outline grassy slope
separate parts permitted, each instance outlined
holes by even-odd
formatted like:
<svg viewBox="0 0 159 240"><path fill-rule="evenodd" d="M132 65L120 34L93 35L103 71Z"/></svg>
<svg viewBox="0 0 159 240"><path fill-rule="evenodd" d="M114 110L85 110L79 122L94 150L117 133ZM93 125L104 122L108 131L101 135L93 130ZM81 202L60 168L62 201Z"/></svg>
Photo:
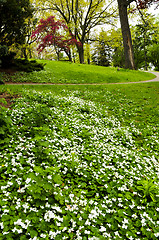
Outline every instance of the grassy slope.
<svg viewBox="0 0 159 240"><path fill-rule="evenodd" d="M5 227L2 232L9 232L8 239L24 240L30 235L32 240L37 234L39 239L51 239L50 228L55 234L58 230L59 233L56 239L64 239L64 235L69 239L94 239L95 236L102 240L107 239L143 239L148 240L157 239L159 230L157 224L157 216L158 202L154 202L147 197L148 201L143 197L143 193L137 189L139 184L136 179L144 180L146 175L152 180L156 177L155 173L157 166L153 168L153 154L158 160L158 145L159 133L158 129L159 107L159 82L152 83L120 85L86 86L39 85L35 86L28 85L0 86L0 92L7 91L15 92L27 89L52 93L40 110L44 119L47 113L54 114L56 118L53 118L45 124L41 123L40 127L34 129L37 134L36 138L32 140L29 134L30 129L29 122L32 123L39 120L39 106L36 102L32 103L27 100L25 104L19 105L19 109L13 111L14 113L12 117L18 123L15 123L16 134L7 151L3 150L1 157L3 163L4 158L9 165L1 167L3 178L9 173L9 179L2 181L2 199L11 193L12 199L6 202L1 201L3 207L6 212L2 217L2 221ZM36 189L40 190L42 185L41 176L43 177L42 164L46 164L51 167L60 165L59 176L65 176L63 180L64 190L59 187L54 188L57 192L62 194L59 199L49 194L50 190L43 188L42 193L36 197ZM110 115L116 116L123 126L128 126L128 134L131 134L134 142L133 149L129 145L129 138L120 126L114 134L114 128L109 121L105 121L104 129L99 129L103 121L102 115L106 109ZM48 103L53 95L71 96L74 91L74 97L78 97L79 102L72 102L73 107L71 108L67 101L60 102L62 98L57 98L56 107L49 112ZM23 170L19 169L18 163L14 168L15 174L10 167L15 157L17 162L21 153L25 160L32 157L32 152L36 160L36 166L33 168L27 163L22 164ZM82 99L87 99L101 105L99 118L94 118L98 112L98 107L96 111L92 105L91 115L80 111L91 105L82 105ZM60 207L63 211L63 215L60 213L56 213L58 219L64 220L56 226L56 221L52 224L53 219L46 221L46 217L52 206L56 208ZM29 188L27 187L25 195L17 191L18 187L17 183L17 179L21 179L21 186L31 179L37 180ZM25 230L18 226L20 233L13 232L16 222L23 221L23 226L26 219L30 221L30 225L27 230L27 236ZM91 141L91 137L85 130L89 127L93 129L94 125L98 129L96 137L99 139ZM59 148L61 139L67 139L72 142L71 148L68 143L64 149L64 156L68 156L68 160L63 158L62 154L63 146ZM15 202L11 205L13 197L19 200L18 204L28 204L27 213L23 213L23 207L16 209ZM106 163L103 156L108 157L107 164L113 164L115 171L101 166ZM78 159L82 159L82 164L75 165L74 156L74 149ZM132 188L126 190L122 190L123 186L133 181ZM106 128L108 131L108 138L102 139L102 135ZM92 215L90 213L94 212L97 214L98 208L102 213L91 219ZM47 127L54 125L58 128L55 136L54 133L56 128L52 131ZM63 172L63 166L73 170L67 174ZM84 149L83 151L80 144L73 145L82 138ZM55 159L49 155L53 149L57 154ZM41 97L34 93L31 97L41 101ZM103 180L107 185L108 189L103 191ZM13 188L5 185L13 180ZM53 144L48 143L50 133L52 137ZM7 236L0 233L0 238L5 240ZM75 226L72 232L68 231L72 228L72 218ZM49 201L41 199L43 195L48 197ZM31 207L36 208L38 212L31 212ZM95 176L101 171L101 175L96 180ZM21 119L27 122L17 125ZM70 210L71 206L76 206L77 210ZM81 117L77 118L74 116L80 112ZM81 233L81 238L77 238L77 232ZM76 195L75 200L67 197ZM56 184L52 181L51 189ZM34 176L33 172L36 172L39 177ZM114 141L120 142L119 147ZM151 183L151 187L155 186L149 181L147 185ZM54 100L50 105L54 107ZM98 122L91 122L93 118ZM95 157L95 161L92 166L92 161ZM116 211L110 213L109 214L108 210ZM43 237L38 235L44 232ZM135 126L139 130L135 132ZM81 230L81 226L84 226L84 230ZM65 227L66 231L60 231ZM114 234L120 234L121 238ZM69 201L64 204L65 199ZM52 203L50 209L48 204ZM79 129L79 122L82 123ZM22 131L18 132L21 126ZM103 140L105 145L102 148ZM46 172L44 179L47 179ZM98 145L93 145L95 141ZM95 195L100 194L100 198ZM28 169L32 172L28 173ZM90 225L86 224L90 221ZM50 170L53 168L46 168Z"/></svg>
<svg viewBox="0 0 159 240"><path fill-rule="evenodd" d="M109 68L99 66L91 65L86 65L76 64L65 62L61 62L43 61L47 63L46 68L48 70L54 74L55 78L62 82L65 81L65 82L82 83L86 83L84 82L91 83L101 83L108 82L106 83L117 82L138 81L147 80L153 78L153 76L154 75L145 73L138 71L133 71L121 69L120 71L117 71L117 68Z"/></svg>
<svg viewBox="0 0 159 240"><path fill-rule="evenodd" d="M118 117L120 121L125 122L125 124L131 120L135 120L136 123L151 124L151 123L156 124L158 123L159 113L159 82L154 83L135 84L123 85L115 85L89 86L91 85L85 86L74 86L52 85L54 86L48 85L38 85L34 86L24 85L20 86L14 85L0 86L0 90L5 90L20 91L24 89L33 89L41 91L50 91L58 94L65 95L70 93L73 91L78 91L77 96L81 98L93 101L98 102L108 109L109 113ZM109 100L108 98L107 90L109 93Z"/></svg>
<svg viewBox="0 0 159 240"><path fill-rule="evenodd" d="M3 89L7 89L13 91L20 91L25 90L34 89L38 91L44 91L62 95L63 96L70 95L71 93L76 91L76 96L83 99L88 100L99 103L102 107L102 108L107 110L109 114L114 116L118 118L122 125L130 127L132 123L144 133L140 138L136 139L138 144L142 146L144 142L146 135L149 135L150 139L152 133L146 133L145 125L154 126L154 132L158 131L159 123L158 125L159 113L159 82L154 83L147 83L123 85L106 85L98 86L94 85L90 86L80 85L73 86L53 85L42 85L31 86L27 85L17 86L0 86L0 92L2 88Z"/></svg>
<svg viewBox="0 0 159 240"><path fill-rule="evenodd" d="M51 61L41 60L40 62L46 63L45 70L45 71L30 73L32 74L25 74L25 72L22 76L21 74L17 73L15 77L12 78L13 81L18 82L33 82L50 83L48 82L55 83L109 83L128 82L148 80L156 77L152 74L139 71L135 71L120 69L120 71L117 71L117 68L109 67L108 68L99 66L91 65L84 65L71 63L67 62L63 62ZM7 79L7 76L3 76L3 80L6 81L10 81L10 79Z"/></svg>
<svg viewBox="0 0 159 240"><path fill-rule="evenodd" d="M29 92L27 100L19 102L19 107L14 107L12 117L14 124L12 140L1 153L1 175L3 179L1 191L2 199L10 198L10 201L1 201L4 212L1 220L5 227L0 235L1 239L6 239L6 233L9 239L24 240L30 235L32 240L37 235L38 239L96 239L92 237L102 240L107 239L136 239L155 240L159 235L157 211L159 205L150 198L150 192L155 196L153 180L157 176L158 144L159 134L158 129L159 97L159 83L140 84L99 86L61 86L0 86L0 92L6 90L19 91L26 89L47 92L53 92L43 99L43 94ZM23 227L26 220L30 223L27 231L19 226L17 231L14 227L21 223ZM56 212L56 217L60 222L54 220L51 214L56 208L64 212ZM145 181L147 186L141 190L140 184ZM56 94L61 95L67 98L56 98ZM143 196L149 186L147 198ZM96 104L85 101L83 99L90 100ZM57 177L50 180L50 175ZM105 109L109 113L108 118ZM21 168L17 165L21 162ZM115 114L117 119L112 118ZM9 187L9 183L14 184ZM54 233L57 237L53 238ZM77 238L78 233L81 237ZM45 171L43 166L47 167ZM123 128L124 125L129 127ZM73 94L74 96L69 98Z"/></svg>

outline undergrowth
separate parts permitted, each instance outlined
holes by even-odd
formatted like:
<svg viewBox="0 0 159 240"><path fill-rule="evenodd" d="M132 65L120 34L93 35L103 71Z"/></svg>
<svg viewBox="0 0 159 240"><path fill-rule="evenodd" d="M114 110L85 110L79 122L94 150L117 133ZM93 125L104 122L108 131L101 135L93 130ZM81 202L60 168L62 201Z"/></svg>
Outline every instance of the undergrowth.
<svg viewBox="0 0 159 240"><path fill-rule="evenodd" d="M130 120L128 126L123 124L120 116L109 114L109 110L99 101L94 102L86 99L86 92L91 95L91 92L85 91L84 97L80 91L63 91L59 94L27 90L23 93L23 97L16 100L12 110L6 110L2 112L3 128L9 129L7 141L0 140L1 151L0 156L1 161L0 170L1 176L0 189L1 218L0 225L1 229L0 238L13 240L38 239L100 239L133 239L137 240L144 239L157 239L159 235L159 191L158 178L159 174L158 161L158 151L159 147L157 125L146 124L138 128L134 120ZM107 90L104 95L107 101L111 100L111 93ZM144 132L144 137L141 145L139 140ZM124 101L128 101L125 97Z"/></svg>

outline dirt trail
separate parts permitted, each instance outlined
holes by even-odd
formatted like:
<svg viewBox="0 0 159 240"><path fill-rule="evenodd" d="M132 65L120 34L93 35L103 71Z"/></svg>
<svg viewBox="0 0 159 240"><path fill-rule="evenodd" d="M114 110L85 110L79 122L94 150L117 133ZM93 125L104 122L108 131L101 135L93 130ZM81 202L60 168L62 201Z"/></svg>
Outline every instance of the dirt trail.
<svg viewBox="0 0 159 240"><path fill-rule="evenodd" d="M151 73L157 76L155 77L157 78L155 78L151 80L142 81L134 82L126 82L120 83L122 82L118 83L77 83L79 84L73 83L32 83L26 82L22 83L18 83L10 82L4 84L7 85L106 85L110 84L108 85L113 84L125 84L140 83L156 82L159 82L159 72L149 72Z"/></svg>

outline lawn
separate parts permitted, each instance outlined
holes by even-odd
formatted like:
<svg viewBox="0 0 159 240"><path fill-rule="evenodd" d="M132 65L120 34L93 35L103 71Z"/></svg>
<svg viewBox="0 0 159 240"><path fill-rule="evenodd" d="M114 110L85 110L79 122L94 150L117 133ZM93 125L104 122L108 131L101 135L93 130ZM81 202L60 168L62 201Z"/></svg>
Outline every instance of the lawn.
<svg viewBox="0 0 159 240"><path fill-rule="evenodd" d="M1 188L0 192L1 214L0 225L1 229L0 238L13 240L38 239L77 239L81 240L106 239L141 240L158 239L159 235L159 168L158 164L159 156L159 83L152 83L121 85L87 86L65 86L59 85L15 86L0 86L0 93L9 93L13 96L18 93L21 97L16 99L13 103L12 109L1 109L0 118L1 127L0 156Z"/></svg>
<svg viewBox="0 0 159 240"><path fill-rule="evenodd" d="M37 83L35 82L44 83L68 83L75 84L80 83L78 84L91 83L89 84L96 83L110 83L129 82L149 80L155 78L153 74L140 71L136 71L121 69L120 68L119 72L117 68L109 67L103 67L94 65L76 64L67 62L63 62L43 60L38 60L41 62L46 64L44 71L29 73L31 74L25 73L17 73L11 77L6 75L2 74L2 78L5 82L10 81L17 82L32 82Z"/></svg>

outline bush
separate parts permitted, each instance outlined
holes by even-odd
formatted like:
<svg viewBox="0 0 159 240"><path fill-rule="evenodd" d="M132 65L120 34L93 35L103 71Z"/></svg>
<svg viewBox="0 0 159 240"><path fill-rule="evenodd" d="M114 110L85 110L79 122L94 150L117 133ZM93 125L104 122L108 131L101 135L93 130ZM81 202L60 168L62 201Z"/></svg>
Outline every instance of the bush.
<svg viewBox="0 0 159 240"><path fill-rule="evenodd" d="M118 48L117 47L114 51L112 58L114 68L115 67L117 67L124 68L125 64L124 59L124 53L123 49Z"/></svg>
<svg viewBox="0 0 159 240"><path fill-rule="evenodd" d="M39 64L36 60L32 60L30 61L26 59L16 59L15 62L15 66L17 70L26 72L39 71L43 70L44 69L44 65L46 64L40 63Z"/></svg>
<svg viewBox="0 0 159 240"><path fill-rule="evenodd" d="M13 64L13 60L16 54L14 52L10 52L8 51L8 47L4 45L0 45L0 67L4 68L8 68L9 67Z"/></svg>
<svg viewBox="0 0 159 240"><path fill-rule="evenodd" d="M8 47L5 45L0 45L0 59L3 55L4 56L8 54Z"/></svg>
<svg viewBox="0 0 159 240"><path fill-rule="evenodd" d="M1 58L2 64L1 62L1 67L4 68L10 68L14 66L14 59L16 55L16 53L14 52L8 52L8 54L7 52L5 56L4 54Z"/></svg>
<svg viewBox="0 0 159 240"><path fill-rule="evenodd" d="M35 71L40 71L44 69L44 65L46 64L37 63L37 61L36 60L32 60L30 61L26 59L15 59L16 53L11 51L9 53L8 48L8 47L4 45L0 45L0 68L13 68L18 71L30 72ZM1 82L0 80L0 84L4 84Z"/></svg>

